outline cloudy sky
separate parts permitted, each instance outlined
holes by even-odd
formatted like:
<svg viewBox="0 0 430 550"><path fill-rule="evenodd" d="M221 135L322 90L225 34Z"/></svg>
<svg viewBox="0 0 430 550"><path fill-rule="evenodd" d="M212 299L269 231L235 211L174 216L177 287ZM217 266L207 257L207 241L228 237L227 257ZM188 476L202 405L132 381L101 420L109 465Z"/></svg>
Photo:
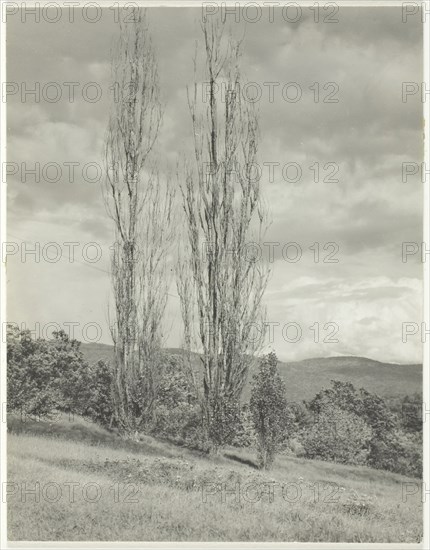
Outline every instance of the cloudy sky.
<svg viewBox="0 0 430 550"><path fill-rule="evenodd" d="M262 167L262 189L273 219L265 241L276 242L270 280L264 300L273 330L271 346L282 360L338 355L361 355L384 361L417 362L422 360L419 333L402 343L402 323L421 323L422 269L418 253L402 262L402 242L422 242L422 185L418 174L402 182L402 162L422 162L422 104L418 93L402 101L402 82L422 82L422 30L418 16L402 23L401 8L340 8L336 23L314 22L313 12L305 8L296 24L275 10L273 23L265 10L257 23L248 23L243 48L242 67L245 78L261 89L259 101L261 135L259 162ZM51 323L76 323L75 336L89 342L92 338L111 343L106 321L110 291L109 270L109 248L113 240L112 227L104 209L97 169L87 163L100 163L111 98L110 49L118 31L113 10L104 9L98 22L89 22L98 14L76 10L72 23L66 10L57 23L17 15L9 15L7 29L7 65L8 97L8 238L8 320L33 328ZM193 81L193 58L201 16L200 9L149 9L150 24L157 53L165 115L157 147L162 171L173 170L177 159L191 149L191 127L184 89ZM182 332L178 300L173 282L166 314L166 343L171 346L180 345ZM300 246L301 256L295 263L284 258L281 250L292 241ZM281 169L290 162L300 165L302 177L293 184L294 172ZM39 162L40 181L22 170L34 168ZM24 253L40 242L40 258ZM295 102L284 99L282 89L293 99L299 86L302 97ZM40 98L24 93L36 86L40 85ZM55 183L56 170L48 163L57 163L61 169L61 178ZM69 182L70 163L76 163L73 181ZM296 338L294 327L300 326L301 336L297 342L287 342ZM67 83L76 82L71 100ZM269 83L273 83L274 101L270 101ZM314 182L315 166L319 166L319 181ZM84 327L89 322L101 326L98 334L92 325ZM289 257L294 259L294 248L288 248ZM90 263L98 252L102 257ZM339 169L330 179L334 166Z"/></svg>

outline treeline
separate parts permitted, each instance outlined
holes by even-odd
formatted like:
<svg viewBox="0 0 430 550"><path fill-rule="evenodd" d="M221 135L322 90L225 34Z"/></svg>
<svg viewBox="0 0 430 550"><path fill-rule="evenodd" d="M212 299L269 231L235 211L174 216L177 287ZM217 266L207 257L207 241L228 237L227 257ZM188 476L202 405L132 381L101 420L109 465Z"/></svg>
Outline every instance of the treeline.
<svg viewBox="0 0 430 550"><path fill-rule="evenodd" d="M145 433L185 446L203 451L212 450L214 440L218 449L228 446L256 448L259 466L270 469L277 453L283 452L300 457L325 460L346 464L365 465L416 477L422 477L422 397L418 394L387 400L362 388L355 388L351 383L332 381L331 387L323 389L310 401L292 403L287 400L285 384L278 373L276 355L271 354L262 358L253 377L250 401L244 404L234 400L225 400L223 407L213 407L211 422L212 431L208 434L195 386L190 379L186 360L182 356L165 353L159 356L159 381L151 417L146 419ZM11 325L7 332L7 350L8 410L39 418L48 418L57 411L71 412L81 415L106 428L118 429L113 399L114 371L111 365L101 360L92 365L85 361L78 341L69 339L68 335L61 331L54 333L52 340L32 339L29 331L22 331Z"/></svg>

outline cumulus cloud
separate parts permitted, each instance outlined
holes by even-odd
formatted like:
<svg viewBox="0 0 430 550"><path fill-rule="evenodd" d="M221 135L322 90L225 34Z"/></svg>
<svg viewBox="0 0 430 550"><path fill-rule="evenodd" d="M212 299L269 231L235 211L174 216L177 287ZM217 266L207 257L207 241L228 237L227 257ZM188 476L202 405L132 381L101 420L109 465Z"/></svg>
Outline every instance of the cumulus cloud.
<svg viewBox="0 0 430 550"><path fill-rule="evenodd" d="M351 354L392 361L421 361L420 338L402 343L402 322L421 322L422 266L416 255L402 262L402 243L422 241L422 187L418 178L402 181L402 162L422 162L422 105L417 95L402 103L402 82L422 82L422 29L418 17L403 24L399 7L358 9L341 7L336 24L315 23L310 11L296 24L287 23L276 10L273 24L266 17L248 26L243 45L242 65L244 76L262 90L257 106L260 113L261 139L259 155L264 195L273 219L266 240L276 243L270 282L265 297L268 321L280 324L270 345L286 360L315 356ZM8 257L8 318L31 326L38 322L95 321L103 328L102 341L110 343L106 317L109 298L109 247L114 236L104 209L99 181L87 182L81 171L90 163L102 165L103 143L112 93L109 68L110 48L118 30L112 13L105 9L100 22L91 24L75 16L75 23L21 22L19 16L8 18L7 80L19 84L19 92L8 98L8 160L19 168L8 180L8 240L27 243L79 242L79 253L88 242L98 242L103 254L95 264L81 258L71 264L65 253L56 263L21 259L21 249ZM185 87L193 82L193 57L199 33L200 9L161 8L148 10L158 59L164 108L164 121L157 148L162 174L173 172L177 161L192 150L191 129ZM182 343L179 304L172 284L166 316L166 344L175 345ZM46 100L21 102L21 87L31 88L38 82L42 90L47 82L59 83L64 95L56 102ZM303 335L297 343L287 342L281 326L293 322L299 324ZM55 162L63 168L59 182L45 181L42 167ZM286 261L282 254L283 246L296 241L302 253L298 262ZM36 183L30 174L23 183L22 162L31 167L37 162L41 165L42 179ZM84 99L84 87L90 82L96 82L102 94L95 103ZM282 97L282 88L292 82L301 90L300 100L293 102ZM290 182L292 172L282 172L290 162L300 166L301 177ZM64 163L78 162L77 175L71 184ZM336 262L326 262L328 242L337 244ZM323 328L327 323L337 324L336 342L323 342L333 327ZM73 101L69 101L66 82L76 82ZM273 83L274 97L271 102L268 83ZM315 242L321 252L316 262ZM315 337L315 322L319 327L318 342Z"/></svg>

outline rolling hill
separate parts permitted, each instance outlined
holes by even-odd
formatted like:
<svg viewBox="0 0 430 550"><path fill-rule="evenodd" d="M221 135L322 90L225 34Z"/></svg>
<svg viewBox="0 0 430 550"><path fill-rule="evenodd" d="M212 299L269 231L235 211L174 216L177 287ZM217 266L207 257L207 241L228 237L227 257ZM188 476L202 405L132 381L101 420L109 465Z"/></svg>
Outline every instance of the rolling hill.
<svg viewBox="0 0 430 550"><path fill-rule="evenodd" d="M115 434L81 418L64 415L55 422L44 420L21 422L19 417L8 416L8 445L7 536L12 541L83 541L118 541L242 541L308 542L395 543L394 548L404 548L421 540L423 523L421 480L362 466L352 466L279 454L271 472L256 469L254 449L227 448L214 457L147 436L142 436L139 441L124 440ZM28 487L39 489L24 499L17 487ZM402 499L404 485L410 489ZM34 493L44 497L36 499Z"/></svg>
<svg viewBox="0 0 430 550"><path fill-rule="evenodd" d="M305 399L311 399L321 388L329 386L332 379L351 382L355 387L361 387L385 397L408 395L422 392L422 364L401 364L385 363L362 357L342 356L327 358L316 358L293 362L279 362L279 370L286 384L288 397L292 401L296 402ZM98 343L94 344L88 343L80 345L87 361L92 363L102 359L110 362L113 357L113 346ZM243 396L246 401L249 396L250 385L248 380ZM183 350L172 348L167 350L173 354L182 354ZM196 361L198 361L198 354L194 354Z"/></svg>

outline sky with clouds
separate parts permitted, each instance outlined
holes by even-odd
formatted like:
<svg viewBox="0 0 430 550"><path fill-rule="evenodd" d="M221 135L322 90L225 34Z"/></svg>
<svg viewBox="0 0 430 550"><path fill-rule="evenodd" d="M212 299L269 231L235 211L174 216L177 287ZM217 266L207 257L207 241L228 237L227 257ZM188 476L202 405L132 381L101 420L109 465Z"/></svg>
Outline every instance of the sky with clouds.
<svg viewBox="0 0 430 550"><path fill-rule="evenodd" d="M305 8L295 24L275 10L272 22L264 10L260 21L247 25L241 62L245 81L255 83L262 92L257 104L260 116L259 162L262 169L262 191L273 221L264 240L274 243L271 274L264 301L272 328L269 345L283 361L337 355L360 355L391 362L419 362L423 359L419 332L402 342L402 323L422 323L422 264L418 253L402 261L402 242L422 242L423 187L418 174L402 180L402 162L421 163L423 159L423 117L419 92L402 101L402 82L422 82L422 29L419 17L411 17L403 24L400 6L387 8L339 8L337 23L314 22L314 13ZM7 25L8 137L8 228L9 254L7 258L8 320L43 329L47 323L76 323L76 338L111 343L106 320L110 293L109 248L113 241L113 230L104 208L96 163L100 166L111 98L110 50L118 31L113 10L104 9L98 22L89 23L77 9L72 23L65 12L57 23L16 15L9 16ZM156 145L161 171L174 170L177 160L192 149L191 122L186 100L186 86L193 83L193 57L200 30L201 10L196 8L150 8L149 19L158 60L165 119ZM181 344L182 328L175 286L172 281L166 314L166 345L177 346ZM294 183L294 169L282 170L291 163L301 166L301 178ZM24 172L22 162L28 170L39 163L40 180ZM40 257L24 253L40 242ZM39 83L40 97L26 93ZM75 163L73 182L69 182L71 163ZM296 102L289 101L299 90L302 96ZM257 87L247 87L251 99ZM60 175L50 162L61 166ZM87 19L96 18L88 11Z"/></svg>

